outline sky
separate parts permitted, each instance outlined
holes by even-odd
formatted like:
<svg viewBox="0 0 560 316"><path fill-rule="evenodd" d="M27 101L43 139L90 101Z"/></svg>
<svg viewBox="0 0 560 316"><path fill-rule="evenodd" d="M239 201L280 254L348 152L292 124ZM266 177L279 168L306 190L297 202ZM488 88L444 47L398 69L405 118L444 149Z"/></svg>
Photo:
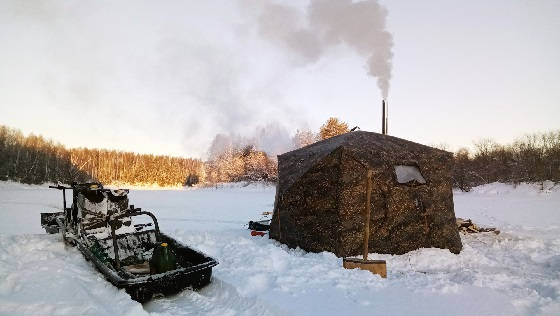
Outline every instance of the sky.
<svg viewBox="0 0 560 316"><path fill-rule="evenodd" d="M428 145L445 144L452 151L486 137L506 144L527 133L560 129L560 1L481 1L380 1L381 9L372 0L367 10L337 10L320 15L308 1L239 0L235 1L81 1L59 0L34 1L0 0L0 124L50 138L69 147L107 148L138 152L205 158L216 134L256 139L260 147L275 154L285 151L296 129L317 129L333 115L363 130L379 132L381 128L381 93L379 77L372 76L371 56L382 56L382 76L388 77L389 134ZM351 0L326 0L335 3L352 5Z"/></svg>

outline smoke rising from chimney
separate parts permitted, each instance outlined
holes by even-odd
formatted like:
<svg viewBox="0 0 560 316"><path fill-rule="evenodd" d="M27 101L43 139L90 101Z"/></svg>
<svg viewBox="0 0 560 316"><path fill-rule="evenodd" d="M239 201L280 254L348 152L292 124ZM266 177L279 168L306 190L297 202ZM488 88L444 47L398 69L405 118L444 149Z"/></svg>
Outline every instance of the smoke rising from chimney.
<svg viewBox="0 0 560 316"><path fill-rule="evenodd" d="M368 72L377 77L385 96L389 86L392 37L384 30L386 10L375 1L353 2L344 0L275 2L271 0L207 1L190 2L171 0L162 5L148 0L127 0L110 5L103 1L85 0L79 2L47 1L32 5L15 0L4 0L0 20L9 27L0 28L0 35L5 41L0 53L0 102L10 107L20 108L19 113L37 112L36 117L51 115L54 121L47 123L34 117L33 129L59 139L69 146L105 147L140 152L204 157L215 134L223 134L235 140L238 136L253 141L258 148L274 155L290 148L292 133L312 120L319 120L309 105L317 103L307 91L287 91L301 69L293 69L293 55L297 66L309 65L321 59L328 61L326 53L330 48L347 46L368 60ZM61 126L66 121L110 132L92 134L86 129L69 134L62 132L50 133L51 125Z"/></svg>
<svg viewBox="0 0 560 316"><path fill-rule="evenodd" d="M368 74L376 78L383 98L387 98L390 84L393 52L392 54L393 41L392 36L386 29L387 10L375 0L369 0L357 2L350 0L311 0L305 11L291 6L270 2L251 2L250 4L257 6L259 11L257 18L259 36L263 38L274 42L298 55L298 62L305 64L317 61L329 48L339 45L346 45L365 58Z"/></svg>

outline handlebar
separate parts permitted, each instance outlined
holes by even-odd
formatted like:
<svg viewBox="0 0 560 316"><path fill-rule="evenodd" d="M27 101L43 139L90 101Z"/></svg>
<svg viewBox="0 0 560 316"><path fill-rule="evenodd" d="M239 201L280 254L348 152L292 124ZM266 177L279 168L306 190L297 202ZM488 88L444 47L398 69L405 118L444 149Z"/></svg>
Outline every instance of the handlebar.
<svg viewBox="0 0 560 316"><path fill-rule="evenodd" d="M65 186L58 184L60 185L52 186L54 185L49 185L48 187L53 189L64 190L68 189L69 190L74 189L78 189L79 190L83 184L72 184L72 186ZM103 192L110 192L113 190L103 188L102 185L97 185L99 186L92 190L95 190ZM122 189L120 190L125 190L128 194L129 190L127 189ZM85 184L88 185L90 184Z"/></svg>
<svg viewBox="0 0 560 316"><path fill-rule="evenodd" d="M49 188L58 189L58 190L71 189L71 187L61 186L63 185L57 185L55 186L49 185Z"/></svg>

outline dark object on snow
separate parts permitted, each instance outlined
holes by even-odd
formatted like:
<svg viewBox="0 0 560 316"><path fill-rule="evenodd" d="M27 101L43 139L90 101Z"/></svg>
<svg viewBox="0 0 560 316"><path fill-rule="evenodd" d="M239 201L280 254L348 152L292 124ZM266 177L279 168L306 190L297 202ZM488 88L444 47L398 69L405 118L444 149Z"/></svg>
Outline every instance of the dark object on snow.
<svg viewBox="0 0 560 316"><path fill-rule="evenodd" d="M461 218L457 218L456 221L457 226L460 232L467 233L475 233L488 232L492 232L496 234L500 234L500 231L493 227L480 227L472 222L473 221L469 219L465 220Z"/></svg>
<svg viewBox="0 0 560 316"><path fill-rule="evenodd" d="M63 191L63 202L64 212L50 213L41 213L41 224L48 233L60 232L65 242L78 248L87 259L92 261L98 270L116 287L125 289L134 300L141 302L149 301L154 294L174 294L188 287L201 288L210 282L213 267L218 264L216 260L182 244L170 237L160 232L156 217L152 214L128 204L128 190L105 190L100 183L87 183L79 184L73 183L70 187L50 186ZM150 216L154 225L141 224L133 226L130 218L142 215ZM66 207L66 190L72 190L72 207ZM166 244L167 258L162 250L162 244Z"/></svg>
<svg viewBox="0 0 560 316"><path fill-rule="evenodd" d="M162 243L154 248L152 257L150 261L150 267L154 273L164 273L168 271L176 270L176 257L171 250L168 249L168 243Z"/></svg>
<svg viewBox="0 0 560 316"><path fill-rule="evenodd" d="M330 138L278 156L279 175L274 212L271 224L270 237L290 246L314 252L331 251L341 258L361 254L364 226L363 215L366 198L366 170L370 168L373 172L370 221L369 252L396 254L401 254L423 247L434 247L448 249L454 253L459 253L462 246L455 220L452 190L452 169L453 157L451 153L394 137L370 132L357 131Z"/></svg>
<svg viewBox="0 0 560 316"><path fill-rule="evenodd" d="M266 233L261 231L252 230L251 232L251 236L265 236Z"/></svg>
<svg viewBox="0 0 560 316"><path fill-rule="evenodd" d="M270 230L270 220L265 220L261 221L249 221L248 225L248 229L258 231L266 231Z"/></svg>
<svg viewBox="0 0 560 316"><path fill-rule="evenodd" d="M186 179L184 185L190 187L191 187L199 183L199 176L195 174L189 174Z"/></svg>
<svg viewBox="0 0 560 316"><path fill-rule="evenodd" d="M41 225L45 230L48 234L54 234L59 232L59 227L56 221L57 217L64 214L63 212L59 212L55 213L41 213Z"/></svg>

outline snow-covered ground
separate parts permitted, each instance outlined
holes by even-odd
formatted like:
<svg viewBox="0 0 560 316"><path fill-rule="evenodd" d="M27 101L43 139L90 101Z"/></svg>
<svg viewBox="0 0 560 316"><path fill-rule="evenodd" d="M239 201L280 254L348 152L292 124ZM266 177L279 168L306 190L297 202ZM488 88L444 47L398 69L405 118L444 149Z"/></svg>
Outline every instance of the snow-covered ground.
<svg viewBox="0 0 560 316"><path fill-rule="evenodd" d="M342 269L342 260L331 253L307 253L298 249L290 249L268 238L252 237L244 226L250 220L260 219L262 211L272 211L275 187L250 186L185 190L133 190L130 195L132 204L154 212L159 218L161 229L187 244L203 251L219 260L212 283L198 292L186 290L176 296L156 299L142 306L104 280L102 275L73 248L64 246L58 235L46 235L39 226L39 212L61 208L61 193L42 186L30 186L0 181L0 315L142 315L146 314L199 315L346 315L350 314L423 315L560 315L560 188L547 186L543 192L540 185L521 185L516 188L498 183L478 187L469 193L456 192L454 196L456 216L472 219L479 225L499 227L501 234L486 233L462 236L464 248L460 255L454 255L444 249L422 249L400 256L371 254L370 258L387 260L388 278L384 279L365 271Z"/></svg>

